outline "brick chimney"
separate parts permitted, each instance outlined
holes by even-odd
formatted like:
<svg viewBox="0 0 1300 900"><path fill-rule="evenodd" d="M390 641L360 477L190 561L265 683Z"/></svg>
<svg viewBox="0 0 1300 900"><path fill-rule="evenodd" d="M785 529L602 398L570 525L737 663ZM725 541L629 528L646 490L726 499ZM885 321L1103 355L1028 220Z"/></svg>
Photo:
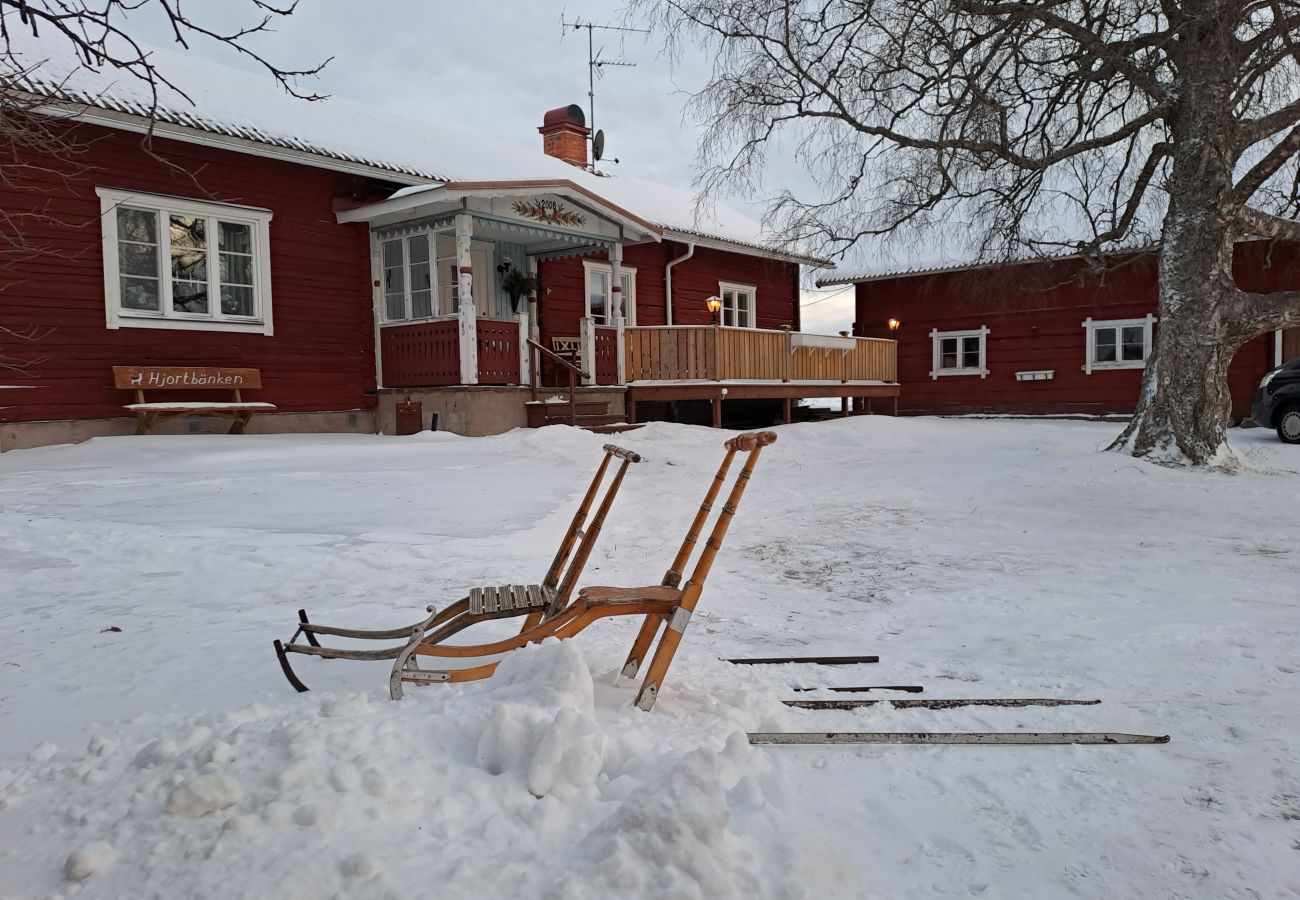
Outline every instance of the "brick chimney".
<svg viewBox="0 0 1300 900"><path fill-rule="evenodd" d="M543 136L544 152L548 155L558 158L578 167L586 168L588 159L588 147L587 140L591 130L585 126L585 116L581 107L575 104L557 108L545 113L543 124L538 130Z"/></svg>

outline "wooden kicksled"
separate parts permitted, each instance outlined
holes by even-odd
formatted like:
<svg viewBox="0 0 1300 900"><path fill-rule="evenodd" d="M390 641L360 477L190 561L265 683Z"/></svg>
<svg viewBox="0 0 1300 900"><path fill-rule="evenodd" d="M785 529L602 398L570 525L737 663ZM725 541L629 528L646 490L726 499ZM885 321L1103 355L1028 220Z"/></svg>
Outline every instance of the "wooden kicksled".
<svg viewBox="0 0 1300 900"><path fill-rule="evenodd" d="M637 616L643 621L621 673L635 678L661 628L663 632L636 698L636 706L646 711L652 707L763 449L777 440L773 432L744 433L724 443L725 455L676 555L660 584L641 587L585 587L571 603L568 598L596 539L629 462L639 461L637 454L607 445L605 457L543 585L472 589L467 597L407 629L364 631L315 625L301 611L299 626L288 644L273 642L284 674L298 691L307 689L289 666L287 653L296 653L338 659L393 660L389 694L395 699L401 698L404 684L456 683L491 677L500 660L463 668L421 669L420 658L464 659L497 656L549 638L568 639L595 622L608 617ZM460 645L446 643L446 639L480 621L524 616L523 629L514 637L488 643ZM684 572L737 454L745 454L745 459L690 574L682 585ZM321 647L315 637L320 635L377 640L405 639L405 643L376 650L350 650ZM612 455L625 461L605 495L593 524L584 531L580 527ZM558 577L573 543L580 538L579 546L562 579Z"/></svg>
<svg viewBox="0 0 1300 900"><path fill-rule="evenodd" d="M374 660L398 659L416 637L422 640L436 629L439 641L481 621L523 614L525 631L557 615L566 605L588 560L630 465L641 461L639 454L608 443L601 461L549 567L540 584L473 587L466 596L438 612L433 605L427 607L428 616L408 626L388 629L353 629L312 623L304 610L298 610L299 626L287 643L273 641L281 669L292 686L301 693L309 690L289 664L287 653L294 653L331 659ZM322 646L317 636L339 637L354 640L403 642L378 649L366 650ZM604 484L611 460L622 460L611 481ZM587 524L587 517L598 496L600 500L595 517Z"/></svg>

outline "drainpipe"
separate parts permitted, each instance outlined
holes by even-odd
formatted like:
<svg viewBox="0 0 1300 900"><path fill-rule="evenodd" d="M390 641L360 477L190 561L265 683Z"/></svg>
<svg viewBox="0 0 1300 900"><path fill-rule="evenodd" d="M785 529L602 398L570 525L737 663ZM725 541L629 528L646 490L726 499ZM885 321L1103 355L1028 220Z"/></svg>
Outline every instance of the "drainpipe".
<svg viewBox="0 0 1300 900"><path fill-rule="evenodd" d="M665 268L666 319L666 325L674 325L673 306L672 270L674 266L691 258L697 246L693 240L686 242L687 250L685 254L668 262Z"/></svg>

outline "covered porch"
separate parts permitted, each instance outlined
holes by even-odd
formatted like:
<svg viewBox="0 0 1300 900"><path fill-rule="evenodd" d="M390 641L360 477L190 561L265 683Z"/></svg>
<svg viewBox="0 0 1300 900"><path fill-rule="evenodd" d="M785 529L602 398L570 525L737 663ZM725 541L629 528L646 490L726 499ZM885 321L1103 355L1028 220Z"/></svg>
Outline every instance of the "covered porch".
<svg viewBox="0 0 1300 900"><path fill-rule="evenodd" d="M555 356L579 363L582 386L622 384L622 251L625 244L658 241L657 228L568 182L520 182L516 183L448 184L402 191L387 200L338 214L341 222L364 222L370 225L374 292L376 379L380 391L458 386L537 386L544 371L555 368L541 358ZM552 303L565 299L538 285L539 264L549 259L600 256L608 279L603 303L592 302L592 315L576 317L543 349L541 319ZM549 332L559 327L551 315Z"/></svg>
<svg viewBox="0 0 1300 900"><path fill-rule="evenodd" d="M894 341L756 327L758 291L709 272L724 298L710 296L728 324L658 324L647 314L658 298L661 321L686 310L672 295L669 269L659 275L646 249L663 238L657 227L569 182L493 183L412 187L384 201L338 214L341 221L367 222L371 238L374 294L376 380L383 422L385 405L422 405L414 429L436 427L435 412L451 430L490 434L527 424L567 421L599 428L638 418L637 404L711 401L713 424L721 424L726 400L780 401L780 407L766 406L789 422L797 399L833 397L864 412L874 400L898 397ZM790 291L783 311L765 320L797 317L797 283L774 288ZM646 308L637 302L638 264ZM693 295L711 280L697 275ZM700 307L687 320L707 321ZM625 267L624 248L638 245ZM567 403L567 415L551 405ZM491 425L479 422L491 409Z"/></svg>

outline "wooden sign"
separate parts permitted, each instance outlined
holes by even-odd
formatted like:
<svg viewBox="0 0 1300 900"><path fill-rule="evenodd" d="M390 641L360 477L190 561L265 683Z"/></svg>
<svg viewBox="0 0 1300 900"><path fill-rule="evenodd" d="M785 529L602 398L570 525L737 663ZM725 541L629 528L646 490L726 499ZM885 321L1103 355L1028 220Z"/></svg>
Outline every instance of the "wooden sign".
<svg viewBox="0 0 1300 900"><path fill-rule="evenodd" d="M260 370L251 368L169 367L114 366L113 371L115 387L120 389L157 390L177 389L206 390L214 389L225 390L260 389L262 385Z"/></svg>

